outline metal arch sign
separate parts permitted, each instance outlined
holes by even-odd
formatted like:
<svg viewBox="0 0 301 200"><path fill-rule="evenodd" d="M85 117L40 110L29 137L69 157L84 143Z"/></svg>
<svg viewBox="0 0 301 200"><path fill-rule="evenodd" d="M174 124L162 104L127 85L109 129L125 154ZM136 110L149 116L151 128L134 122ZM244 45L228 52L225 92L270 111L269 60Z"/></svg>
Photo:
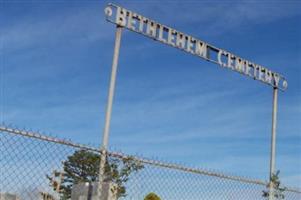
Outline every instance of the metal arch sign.
<svg viewBox="0 0 301 200"><path fill-rule="evenodd" d="M105 9L106 19L110 22L122 27L124 27L132 31L139 33L168 45L179 49L214 63L218 64L223 67L237 72L271 86L274 88L278 88L283 91L286 90L288 84L285 78L281 75L255 63L242 58L227 51L216 47L194 37L181 32L138 14L113 4L109 4Z"/></svg>
<svg viewBox="0 0 301 200"><path fill-rule="evenodd" d="M113 4L109 4L105 9L106 19L110 22L116 24L115 44L113 58L111 76L109 88L108 99L101 150L101 155L99 175L99 182L103 182L104 166L105 168L107 145L108 147L109 131L111 118L115 84L121 39L121 35L123 27L168 45L179 49L191 54L202 58L206 60L217 64L224 68L232 70L271 86L272 86L273 90L272 132L271 139L270 166L269 196L269 200L274 200L274 190L273 177L275 170L276 131L277 117L278 88L283 91L287 89L287 81L283 76L262 66L242 58L227 51L216 47L194 37L186 34L147 18L143 16ZM101 196L102 188L100 183L98 189L99 199Z"/></svg>

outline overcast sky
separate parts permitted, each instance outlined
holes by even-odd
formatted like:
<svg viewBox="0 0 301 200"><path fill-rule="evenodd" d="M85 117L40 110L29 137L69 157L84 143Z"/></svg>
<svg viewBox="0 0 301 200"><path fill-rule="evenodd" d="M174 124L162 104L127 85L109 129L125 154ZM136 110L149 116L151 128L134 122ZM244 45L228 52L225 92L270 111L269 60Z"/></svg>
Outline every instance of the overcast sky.
<svg viewBox="0 0 301 200"><path fill-rule="evenodd" d="M110 148L130 154L137 154L166 161L181 162L193 167L206 168L268 180L271 126L272 92L271 87L201 59L124 29L122 36L116 91L114 103L110 136ZM104 8L108 2L98 1L4 1L0 8L0 79L1 88L0 99L1 122L42 131L85 144L91 143L98 147L101 141L113 50L115 25L105 21ZM301 25L301 3L297 1L270 1L258 1L167 1L112 1L119 5L162 23L273 70L284 75L288 81L288 89L284 92L279 92L279 113L277 132L277 151L276 168L281 170L281 177L286 184L301 187L301 54Z"/></svg>

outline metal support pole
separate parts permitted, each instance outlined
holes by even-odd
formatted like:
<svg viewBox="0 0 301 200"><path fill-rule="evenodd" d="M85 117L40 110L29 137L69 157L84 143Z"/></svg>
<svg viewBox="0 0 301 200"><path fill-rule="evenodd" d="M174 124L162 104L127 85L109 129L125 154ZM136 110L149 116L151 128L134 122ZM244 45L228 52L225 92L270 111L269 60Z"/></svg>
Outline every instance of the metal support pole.
<svg viewBox="0 0 301 200"><path fill-rule="evenodd" d="M269 195L269 200L273 200L274 198L274 185L272 181L272 177L275 173L275 160L276 142L276 133L277 117L277 113L278 95L278 90L279 89L275 88L273 90L273 101L272 120L272 126L271 143L270 162L270 176Z"/></svg>
<svg viewBox="0 0 301 200"><path fill-rule="evenodd" d="M93 182L90 182L89 180L88 185L88 191L87 200L92 200L93 190Z"/></svg>
<svg viewBox="0 0 301 200"><path fill-rule="evenodd" d="M109 136L109 131L111 118L113 99L114 95L115 85L116 78L119 53L121 39L122 27L117 25L116 29L115 40L114 52L112 66L111 76L109 88L108 99L106 111L105 123L102 141L100 162L99 174L98 195L98 199L100 200L101 198L102 193L102 189L104 178L105 167L107 152Z"/></svg>

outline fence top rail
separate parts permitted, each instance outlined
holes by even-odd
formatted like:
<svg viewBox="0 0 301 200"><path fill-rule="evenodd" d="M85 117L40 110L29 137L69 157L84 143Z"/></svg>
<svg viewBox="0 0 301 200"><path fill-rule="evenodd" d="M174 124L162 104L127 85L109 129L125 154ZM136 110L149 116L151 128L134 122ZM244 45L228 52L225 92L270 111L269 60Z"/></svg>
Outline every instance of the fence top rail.
<svg viewBox="0 0 301 200"><path fill-rule="evenodd" d="M1 131L17 135L33 138L40 140L51 142L74 147L87 150L99 152L99 149L85 145L81 144L75 143L69 140L61 139L44 135L43 135L40 133L31 131L23 130L16 128L9 127L4 125L0 125L0 131Z"/></svg>
<svg viewBox="0 0 301 200"><path fill-rule="evenodd" d="M161 161L143 158L136 156L132 156L117 152L113 152L109 151L111 152L107 152L109 156L116 157L122 159L131 158L138 162L150 165L186 172L196 174L210 176L229 180L247 183L252 184L262 185L266 185L269 183L266 181L252 179L239 176L228 175L221 173L195 168L187 167L182 165L163 162ZM73 141L43 135L40 133L32 131L23 130L16 128L9 127L5 125L0 125L0 131L8 133L36 139L49 142L73 147L77 148L96 152L101 153L100 149L93 147L77 143L71 142ZM295 192L301 194L301 190L293 188L286 187L286 191Z"/></svg>

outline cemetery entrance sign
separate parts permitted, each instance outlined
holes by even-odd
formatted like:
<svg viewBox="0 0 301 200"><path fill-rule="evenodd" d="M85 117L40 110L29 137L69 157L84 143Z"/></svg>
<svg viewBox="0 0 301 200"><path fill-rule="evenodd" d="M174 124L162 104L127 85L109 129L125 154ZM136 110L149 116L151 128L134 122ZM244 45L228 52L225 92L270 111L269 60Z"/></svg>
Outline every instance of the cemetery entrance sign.
<svg viewBox="0 0 301 200"><path fill-rule="evenodd" d="M99 183L98 191L99 199L101 198L103 177L106 160L106 155L108 146L109 132L116 78L122 29L125 28L165 44L171 46L219 65L223 68L229 69L259 81L272 87L273 91L272 122L270 160L270 167L269 200L274 200L274 185L272 177L275 172L275 161L276 139L277 106L278 102L278 89L285 91L288 85L286 79L281 75L265 67L233 54L230 52L216 47L185 33L181 32L138 14L113 4L108 4L105 10L106 19L110 22L116 24L116 31L114 53L113 57L111 77L110 81L103 136L102 140L99 179L100 185Z"/></svg>
<svg viewBox="0 0 301 200"><path fill-rule="evenodd" d="M168 45L179 49L212 62L216 63L225 68L227 68L245 75L277 88L284 90L287 88L287 81L283 76L255 63L242 58L227 51L216 47L194 37L181 32L138 14L115 5L110 4L105 8L106 19L111 22L119 26L124 27L132 31L139 33Z"/></svg>

